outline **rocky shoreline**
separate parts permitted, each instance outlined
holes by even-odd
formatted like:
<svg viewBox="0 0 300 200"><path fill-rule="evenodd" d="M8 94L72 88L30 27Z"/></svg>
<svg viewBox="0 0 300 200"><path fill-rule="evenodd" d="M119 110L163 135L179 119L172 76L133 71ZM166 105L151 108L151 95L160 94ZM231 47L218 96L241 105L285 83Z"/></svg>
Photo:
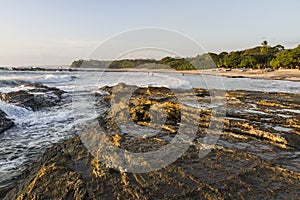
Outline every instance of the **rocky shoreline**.
<svg viewBox="0 0 300 200"><path fill-rule="evenodd" d="M51 68L35 67L0 67L0 70L11 71L52 71L56 72L57 71L77 71L76 69L70 68Z"/></svg>
<svg viewBox="0 0 300 200"><path fill-rule="evenodd" d="M73 72L84 71L89 72L93 71L104 72L128 72L163 73L173 73L175 72L183 74L190 74L207 75L222 76L230 78L244 78L259 79L282 80L300 82L300 69L287 69L273 70L267 71L269 70L253 69L230 69L230 70L223 68L210 69L200 70L180 70L180 71L165 69L158 69L136 68L124 68L120 69L100 68L52 68L28 67L0 67L0 70L11 71L58 71Z"/></svg>
<svg viewBox="0 0 300 200"><path fill-rule="evenodd" d="M224 127L216 144L209 148L210 152L204 158L199 158L199 152L212 120L214 109L209 106L212 102L209 90L193 89L201 108L179 102L180 96L190 98L189 92L181 91L179 96L169 89L156 87L142 88L120 84L114 87L102 87L100 92L96 94L99 110L98 125L107 132L105 142L109 142L114 146L130 152L140 153L158 150L167 145L175 138L179 131L182 120L198 124L196 136L185 153L174 162L161 169L145 173L131 173L110 168L96 158L92 156L82 141L84 137L80 135L56 145L48 150L41 159L15 180L15 187L3 193L1 198L10 199L138 199L299 199L300 189L300 120L300 94L294 94L263 92L235 91L227 91L224 97L217 95L213 98L225 98L225 105L215 105L226 107L226 113L221 120ZM129 115L134 124L147 130L159 124L149 122L154 119L150 110L154 111L159 116L164 116L162 112L166 112L164 124L159 132L148 137L135 135L133 129L120 130L119 121L126 121ZM130 97L127 108L117 94L127 94L134 91ZM90 133L92 133L94 127L90 127ZM214 94L223 94L221 91Z"/></svg>
<svg viewBox="0 0 300 200"><path fill-rule="evenodd" d="M21 86L24 88L29 88L25 90L22 89L18 91L14 91L6 93L0 93L0 101L9 104L26 108L35 111L45 108L51 107L56 105L61 102L62 96L65 92L59 89L52 87L48 87L41 84L34 83L32 84L26 84ZM0 109L0 120L1 118L0 127L0 133L2 133L10 128L14 126L13 120L8 118L7 113L6 113Z"/></svg>

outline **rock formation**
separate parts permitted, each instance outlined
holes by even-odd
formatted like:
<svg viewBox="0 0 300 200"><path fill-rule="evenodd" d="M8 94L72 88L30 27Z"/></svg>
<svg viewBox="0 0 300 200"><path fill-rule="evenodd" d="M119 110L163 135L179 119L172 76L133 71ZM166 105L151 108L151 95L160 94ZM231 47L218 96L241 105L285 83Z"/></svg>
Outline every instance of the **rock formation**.
<svg viewBox="0 0 300 200"><path fill-rule="evenodd" d="M12 120L7 118L6 112L5 114L1 109L0 111L0 133L1 133L5 131L14 126L14 124Z"/></svg>
<svg viewBox="0 0 300 200"><path fill-rule="evenodd" d="M15 91L7 93L2 93L0 96L0 100L4 102L16 105L21 106L32 109L33 111L38 110L44 107L50 107L55 105L59 102L60 102L62 94L65 92L63 91L53 87L48 87L44 85L35 83L36 84L28 84L24 85L24 87L28 87L33 89Z"/></svg>
<svg viewBox="0 0 300 200"><path fill-rule="evenodd" d="M121 170L110 168L89 152L82 140L82 134L54 146L46 152L39 162L34 164L16 180L15 187L2 197L6 199L32 200L37 199L184 199L299 199L300 190L299 145L300 131L299 122L299 95L295 94L254 92L242 91L227 91L225 105L215 105L226 107L227 113L221 119L224 124L224 128L217 142L205 157L199 159L199 152L203 147L202 142L208 131L214 114L213 108L209 106L211 99L208 91L200 89L193 90L201 107L180 104L180 95L189 99L189 94L183 91L178 95L166 88L158 88L154 87L142 88L121 84L114 87L105 87L100 90L108 92L108 95L97 95L97 104L99 108L98 124L106 133L106 141L118 148L137 153L155 151L169 144L178 135L183 118L187 118L187 122L197 121L197 133L186 152L174 162L160 169L144 173L132 173ZM129 116L132 123L143 130L149 130L154 127L161 126L160 132L144 136L142 132L135 133L136 129L124 129L120 128L122 120L127 121ZM128 97L127 105L122 101L121 97ZM156 120L155 113L163 120Z"/></svg>

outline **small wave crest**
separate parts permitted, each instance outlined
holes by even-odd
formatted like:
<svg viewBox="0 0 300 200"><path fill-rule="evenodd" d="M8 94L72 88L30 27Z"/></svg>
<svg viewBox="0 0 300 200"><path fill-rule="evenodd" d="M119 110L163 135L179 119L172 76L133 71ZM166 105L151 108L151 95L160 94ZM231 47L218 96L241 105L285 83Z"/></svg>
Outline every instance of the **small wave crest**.
<svg viewBox="0 0 300 200"><path fill-rule="evenodd" d="M7 79L7 78L0 80L0 87L6 87L10 86L12 87L26 84L33 83L56 83L69 82L75 79L76 77L77 76L69 75L59 75L50 74L46 75L40 76L27 77L23 79L16 79L15 77Z"/></svg>
<svg viewBox="0 0 300 200"><path fill-rule="evenodd" d="M0 109L4 112L5 112L8 118L14 120L14 122L18 125L22 124L23 119L27 117L27 116L33 112L33 111L27 109L22 107L10 104L5 103L0 101Z"/></svg>
<svg viewBox="0 0 300 200"><path fill-rule="evenodd" d="M33 82L42 83L56 83L69 82L73 80L73 79L77 77L73 76L67 75L57 75L49 74L42 78L39 78L35 80L33 80Z"/></svg>
<svg viewBox="0 0 300 200"><path fill-rule="evenodd" d="M32 82L25 80L13 79L9 79L7 80L0 80L0 87L3 87L14 86L22 85L27 84Z"/></svg>

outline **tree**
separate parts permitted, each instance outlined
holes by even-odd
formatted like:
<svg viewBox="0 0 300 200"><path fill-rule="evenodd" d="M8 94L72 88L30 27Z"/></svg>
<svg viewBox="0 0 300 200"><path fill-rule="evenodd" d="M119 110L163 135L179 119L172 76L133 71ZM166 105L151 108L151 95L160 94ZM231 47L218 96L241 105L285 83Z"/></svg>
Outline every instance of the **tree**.
<svg viewBox="0 0 300 200"><path fill-rule="evenodd" d="M84 63L82 62L86 62L82 59L81 59L77 61L73 61L70 67L74 68L78 68L82 66L81 65Z"/></svg>
<svg viewBox="0 0 300 200"><path fill-rule="evenodd" d="M209 59L210 59L214 62L215 66L217 66L219 62L220 58L219 58L218 54L212 53L210 52L207 54L208 58Z"/></svg>
<svg viewBox="0 0 300 200"><path fill-rule="evenodd" d="M265 40L261 43L263 47L264 46L267 46L268 44L269 43Z"/></svg>
<svg viewBox="0 0 300 200"><path fill-rule="evenodd" d="M191 70L196 68L186 59L184 58L180 58L164 57L166 58L162 58L159 62L159 63L170 67L177 70Z"/></svg>
<svg viewBox="0 0 300 200"><path fill-rule="evenodd" d="M285 50L285 47L282 45L279 44L273 47L273 48L277 50L277 52Z"/></svg>
<svg viewBox="0 0 300 200"><path fill-rule="evenodd" d="M219 61L217 65L219 66L217 67L226 67L226 65L224 63L225 58L228 54L228 52L222 52L217 56L219 57Z"/></svg>
<svg viewBox="0 0 300 200"><path fill-rule="evenodd" d="M248 55L243 55L241 59L241 61L240 66L243 67L253 67L257 65L257 62L254 56Z"/></svg>
<svg viewBox="0 0 300 200"><path fill-rule="evenodd" d="M219 59L217 54L209 53L204 53L206 54L198 55L192 59L190 59L190 63L197 69L211 69L216 68L216 66L218 62Z"/></svg>
<svg viewBox="0 0 300 200"><path fill-rule="evenodd" d="M240 52L232 52L230 53L224 57L224 65L227 67L238 67L240 65L241 59Z"/></svg>
<svg viewBox="0 0 300 200"><path fill-rule="evenodd" d="M268 67L269 58L270 54L270 46L268 46L268 42L266 41L264 41L260 44L262 45L261 50L261 54L262 54L264 58L264 62L263 66L266 67Z"/></svg>
<svg viewBox="0 0 300 200"><path fill-rule="evenodd" d="M273 69L278 69L280 67L289 67L291 66L293 62L293 58L291 54L291 51L290 50L287 50L279 52L276 54L276 58L272 59L270 63L270 65L271 65Z"/></svg>
<svg viewBox="0 0 300 200"><path fill-rule="evenodd" d="M234 51L229 53L225 52L222 52L218 54L212 53L207 53L188 58L165 57L160 60L148 59L127 59L110 61L86 60L82 60L74 61L71 65L71 67L82 67L105 68L107 67L112 68L132 68L140 66L154 68L152 67L162 68L166 68L170 67L177 70L206 69L215 68L216 66L221 67L243 67L260 68L270 66L276 70L280 67L291 68L300 68L300 45L293 49L285 49L283 45L278 44L275 46L269 46L267 41L263 41L260 46L255 47L239 51Z"/></svg>
<svg viewBox="0 0 300 200"><path fill-rule="evenodd" d="M283 50L276 53L274 58L271 60L270 64L274 69L278 69L280 67L291 68L295 68L299 66L300 64L300 44L299 46L293 49Z"/></svg>

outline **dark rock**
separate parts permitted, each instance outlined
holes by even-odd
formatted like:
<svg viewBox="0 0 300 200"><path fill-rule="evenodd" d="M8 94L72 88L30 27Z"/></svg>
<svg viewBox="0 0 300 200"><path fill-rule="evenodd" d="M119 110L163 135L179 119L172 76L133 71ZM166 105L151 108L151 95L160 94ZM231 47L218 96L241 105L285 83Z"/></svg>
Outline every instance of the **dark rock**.
<svg viewBox="0 0 300 200"><path fill-rule="evenodd" d="M54 72L59 71L79 71L73 68L60 68L62 67L54 68L50 68L34 67L0 67L0 70L17 71L56 71Z"/></svg>
<svg viewBox="0 0 300 200"><path fill-rule="evenodd" d="M10 119L8 119L6 113L4 113L1 109L0 112L0 133L2 133L7 130L14 126L14 122Z"/></svg>
<svg viewBox="0 0 300 200"><path fill-rule="evenodd" d="M53 87L48 87L41 84L35 84L27 84L24 86L28 87L32 87L34 88L26 91L22 90L13 92L6 93L2 93L0 96L0 100L9 103L25 107L30 108L35 111L45 107L51 107L56 105L61 101L64 91L58 89Z"/></svg>
<svg viewBox="0 0 300 200"><path fill-rule="evenodd" d="M109 93L105 95L97 95L99 110L98 125L107 131L106 140L115 146L130 152L148 152L158 150L169 143L177 133L181 121L182 113L188 113L187 120L199 123L197 135L187 151L173 163L163 168L145 173L128 173L109 168L91 155L79 137L69 139L53 147L46 152L41 160L32 167L18 179L18 184L5 195L3 195L4 199L61 199L299 199L300 189L300 171L298 163L299 159L299 114L292 110L299 110L299 95L280 93L271 93L240 91L228 91L226 95L227 116L224 121L224 130L221 134L219 139L206 157L199 159L199 152L202 147L202 140L209 126L213 112L210 108L201 109L179 104L176 94L166 88L139 88L121 84L117 86L100 88ZM152 105L160 105L166 114L166 120L160 132L147 138L129 135L130 131L126 132L120 130L118 123L129 118L137 125L145 128L153 126L150 122L150 108L162 116L162 111ZM198 89L198 103L209 103L208 93ZM126 95L130 94L127 107L122 100L122 95ZM278 125L292 130L287 133L276 129ZM96 134L91 128L89 133ZM145 161L141 165L150 164ZM189 96L183 92L182 96ZM112 159L118 159L112 155Z"/></svg>
<svg viewBox="0 0 300 200"><path fill-rule="evenodd" d="M198 159L197 149L191 147L185 154L174 163L162 169L151 172L138 174L130 173L121 173L115 170L110 169L89 154L79 138L76 137L52 148L45 154L46 160L41 166L30 171L26 176L26 181L22 183L10 191L4 199L37 199L143 199L241 199L245 198L250 199L256 198L269 199L296 199L299 194L299 173L297 173L273 164L256 156L238 150L222 148L212 150L210 154L204 159Z"/></svg>

